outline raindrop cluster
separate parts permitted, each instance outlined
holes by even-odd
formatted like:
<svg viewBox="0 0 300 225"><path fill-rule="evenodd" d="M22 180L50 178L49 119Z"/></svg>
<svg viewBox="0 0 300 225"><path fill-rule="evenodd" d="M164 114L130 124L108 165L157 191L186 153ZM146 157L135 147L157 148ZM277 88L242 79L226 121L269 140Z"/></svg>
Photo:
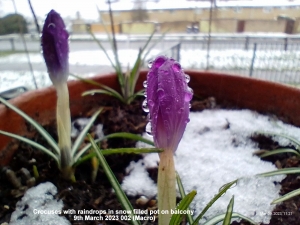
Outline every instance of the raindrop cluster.
<svg viewBox="0 0 300 225"><path fill-rule="evenodd" d="M143 87L145 88L144 95L145 98L142 104L142 108L144 112L148 113L147 118L148 122L145 129L146 133L150 136L153 136L153 134L151 122L151 117L149 111L150 111L149 106L154 106L155 103L150 99L148 101L147 96L147 90L148 84L146 79L143 83ZM154 67L158 68L163 65L164 61L165 63L164 57L160 60L159 56L155 61L155 65L154 66L153 64L154 60L149 61L148 64L148 68L150 69ZM190 102L192 98L194 93L192 88L188 87L184 97L184 102ZM171 58L170 60L174 61L174 63L172 66L172 70L176 73L183 71L180 64L176 62L175 61L175 60ZM158 98L162 99L164 97L165 93L165 92L162 88L158 88L157 90L157 94ZM190 81L190 76L186 74L183 73L184 79L187 85ZM183 113L184 109L185 108L181 108L178 110L178 114L179 114ZM165 70L167 71L164 72L165 76L170 76L169 71ZM170 111L170 107L166 107L165 111ZM188 123L190 120L188 117L184 123ZM189 103L189 108L191 108L191 104ZM156 116L157 118L157 115L153 115Z"/></svg>

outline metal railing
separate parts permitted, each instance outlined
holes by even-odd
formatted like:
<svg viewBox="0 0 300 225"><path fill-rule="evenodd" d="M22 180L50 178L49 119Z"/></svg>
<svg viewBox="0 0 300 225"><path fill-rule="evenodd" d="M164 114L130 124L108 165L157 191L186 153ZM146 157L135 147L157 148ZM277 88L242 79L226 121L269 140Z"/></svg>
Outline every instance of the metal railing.
<svg viewBox="0 0 300 225"><path fill-rule="evenodd" d="M210 52L207 52L207 41L206 37L201 40L183 40L169 49L161 53L179 61L184 68L197 69L207 69L217 71L227 72L243 76L248 76L276 82L292 84L300 84L300 38L275 37L211 37ZM206 57L208 53L210 57Z"/></svg>

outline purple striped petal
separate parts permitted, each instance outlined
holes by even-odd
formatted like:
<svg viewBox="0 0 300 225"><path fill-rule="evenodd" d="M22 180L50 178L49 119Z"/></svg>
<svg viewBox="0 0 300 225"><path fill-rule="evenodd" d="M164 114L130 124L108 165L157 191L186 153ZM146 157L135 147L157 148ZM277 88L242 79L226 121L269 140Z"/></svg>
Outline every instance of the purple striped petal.
<svg viewBox="0 0 300 225"><path fill-rule="evenodd" d="M170 59L164 56L158 56L153 62L147 77L147 98L146 102L149 109L151 128L152 133L156 147L167 149L171 149L175 152L182 137L189 119L189 105L193 95L192 91L187 84L186 76L181 68L180 64L173 59Z"/></svg>
<svg viewBox="0 0 300 225"><path fill-rule="evenodd" d="M69 53L68 39L69 35L67 31L63 20L59 14L55 11L51 10L48 14L43 27L41 41L43 53L44 58L46 63L50 78L53 83L58 83L66 81L68 77L69 71L68 55Z"/></svg>

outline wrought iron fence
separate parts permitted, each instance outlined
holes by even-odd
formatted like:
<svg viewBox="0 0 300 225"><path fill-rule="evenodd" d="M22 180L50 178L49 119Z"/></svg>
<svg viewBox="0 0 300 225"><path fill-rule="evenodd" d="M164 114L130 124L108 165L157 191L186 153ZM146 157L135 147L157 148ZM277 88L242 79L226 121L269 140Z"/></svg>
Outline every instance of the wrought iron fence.
<svg viewBox="0 0 300 225"><path fill-rule="evenodd" d="M244 76L248 76L271 81L290 84L300 84L300 38L275 37L219 37L211 37L210 47L208 52L207 47L208 41L205 37L199 40L183 40L162 53L179 61L184 68L199 69L207 69L217 71L223 71Z"/></svg>

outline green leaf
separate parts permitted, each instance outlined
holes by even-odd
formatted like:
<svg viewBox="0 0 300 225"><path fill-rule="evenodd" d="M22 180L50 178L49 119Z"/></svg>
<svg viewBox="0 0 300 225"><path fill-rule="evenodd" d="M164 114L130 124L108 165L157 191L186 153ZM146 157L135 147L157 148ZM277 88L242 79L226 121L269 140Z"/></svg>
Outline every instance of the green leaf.
<svg viewBox="0 0 300 225"><path fill-rule="evenodd" d="M70 73L70 75L80 80L89 84L91 84L99 87L107 91L108 92L98 92L101 93L111 95L117 98L123 102L125 101L122 95L113 89L106 85L102 84L90 79L83 78L72 73ZM92 94L94 93L90 93L84 92L84 94L82 95ZM100 89L96 89L97 91Z"/></svg>
<svg viewBox="0 0 300 225"><path fill-rule="evenodd" d="M117 132L119 133L115 133L105 136L104 139L115 138L125 138L134 140L143 142L144 143L154 146L154 145L153 141L147 140L149 139L144 138L139 135L134 134L125 132Z"/></svg>
<svg viewBox="0 0 300 225"><path fill-rule="evenodd" d="M115 149L108 149L102 150L102 154L104 155L119 154L138 154L155 153L160 153L164 151L163 149L159 148L119 148Z"/></svg>
<svg viewBox="0 0 300 225"><path fill-rule="evenodd" d="M262 176L266 177L278 175L295 174L299 173L300 175L300 168L298 167L294 167L292 168L288 168L280 169L272 171L259 174L256 175L261 176Z"/></svg>
<svg viewBox="0 0 300 225"><path fill-rule="evenodd" d="M277 154L286 153L292 153L298 155L296 156L300 156L300 155L296 150L288 148L284 148L282 149L278 149L270 151L267 152L261 155L258 156L261 158L262 158L273 155Z"/></svg>
<svg viewBox="0 0 300 225"><path fill-rule="evenodd" d="M298 189L297 189L286 194L278 198L271 203L272 204L276 204L290 199L296 196L300 195L300 188Z"/></svg>
<svg viewBox="0 0 300 225"><path fill-rule="evenodd" d="M139 76L140 66L141 68L142 62L141 58L142 52L142 50L139 50L139 52L137 56L137 58L133 67L130 73L129 80L129 87L130 93L128 94L132 96L134 94L134 90L136 85L136 82Z"/></svg>
<svg viewBox="0 0 300 225"><path fill-rule="evenodd" d="M119 148L115 149L109 149L101 150L101 151L103 155L122 154L139 154L154 153L158 153L163 152L163 149L155 148ZM96 155L92 153L90 153L80 158L81 157L83 153L81 152L85 152L90 148L84 148L77 154L74 160L75 161L75 165L73 166L76 166L85 161ZM91 144L90 147L91 149ZM96 141L95 142L96 144Z"/></svg>
<svg viewBox="0 0 300 225"><path fill-rule="evenodd" d="M96 119L103 109L102 107L100 110L96 111L90 119L86 126L84 128L79 135L73 145L71 154L73 158L74 156L78 150L80 146L84 140L88 131L91 127Z"/></svg>
<svg viewBox="0 0 300 225"><path fill-rule="evenodd" d="M212 218L203 224L204 225L214 225L224 220L224 219L226 215L227 214L222 214ZM258 225L257 223L249 218L242 215L243 214L236 213L232 213L232 218L240 218L245 220L252 224L257 225Z"/></svg>
<svg viewBox="0 0 300 225"><path fill-rule="evenodd" d="M154 146L154 143L151 141L142 137L139 135L129 133L125 132L118 132L120 133L115 133L105 136L100 139L94 140L96 144L106 139L113 138L126 138L134 140L143 142L150 145ZM76 156L74 160L75 163L80 158L82 154L92 147L91 142L81 149L81 150Z"/></svg>
<svg viewBox="0 0 300 225"><path fill-rule="evenodd" d="M226 184L221 187L218 194L217 193L206 206L195 220L193 224L194 225L198 225L199 222L202 218L208 209L212 206L214 202L218 200L225 192L235 184L236 184L238 180L235 180L231 182Z"/></svg>
<svg viewBox="0 0 300 225"><path fill-rule="evenodd" d="M118 99L122 102L124 103L125 101L124 99L118 92L114 91L110 91L98 89L94 89L92 90L86 91L82 93L82 96L84 96L98 94L105 94L111 96L112 96Z"/></svg>
<svg viewBox="0 0 300 225"><path fill-rule="evenodd" d="M133 208L130 202L125 194L121 188L121 187L118 181L110 168L101 151L94 141L92 137L88 133L88 137L95 151L101 165L111 185L115 191L115 193L119 201L124 209L131 212L131 215L133 215ZM142 224L138 221L136 220L130 220L131 224L136 225L140 225Z"/></svg>
<svg viewBox="0 0 300 225"><path fill-rule="evenodd" d="M37 130L46 140L52 148L56 151L57 155L60 155L60 150L57 143L54 140L51 136L43 127L30 117L22 111L16 107L14 106L4 99L0 97L0 101L9 108L11 109L22 117L26 120L33 126L37 129Z"/></svg>
<svg viewBox="0 0 300 225"><path fill-rule="evenodd" d="M227 207L227 209L224 220L223 221L223 225L230 225L231 220L233 211L234 201L234 197L233 195Z"/></svg>
<svg viewBox="0 0 300 225"><path fill-rule="evenodd" d="M149 48L143 57L143 63L144 61L153 48L163 39L168 31L169 30L166 31L161 35L159 39L155 41L153 45Z"/></svg>
<svg viewBox="0 0 300 225"><path fill-rule="evenodd" d="M116 66L111 59L108 54L106 50L99 40L98 40L91 30L88 30L88 31L92 37L93 39L101 49L104 53L107 58L110 62L112 66L116 71L117 69L117 67Z"/></svg>
<svg viewBox="0 0 300 225"><path fill-rule="evenodd" d="M30 145L47 154L55 160L58 164L59 166L59 160L57 155L56 155L52 152L43 146L31 140L15 134L9 132L1 131L0 129L0 134L8 136L16 139L26 143Z"/></svg>
<svg viewBox="0 0 300 225"><path fill-rule="evenodd" d="M197 193L195 190L193 190L182 199L176 208L176 210L187 210L190 204L194 198ZM173 214L172 216L169 224L171 225L175 225L180 224L184 215L185 214ZM189 215L191 214L186 214Z"/></svg>
<svg viewBox="0 0 300 225"><path fill-rule="evenodd" d="M180 194L182 199L184 199L186 195L185 192L183 185L181 181L180 177L176 171L176 178L179 191ZM189 224L193 224L194 221L192 216L189 214L187 214L187 219L189 223Z"/></svg>

